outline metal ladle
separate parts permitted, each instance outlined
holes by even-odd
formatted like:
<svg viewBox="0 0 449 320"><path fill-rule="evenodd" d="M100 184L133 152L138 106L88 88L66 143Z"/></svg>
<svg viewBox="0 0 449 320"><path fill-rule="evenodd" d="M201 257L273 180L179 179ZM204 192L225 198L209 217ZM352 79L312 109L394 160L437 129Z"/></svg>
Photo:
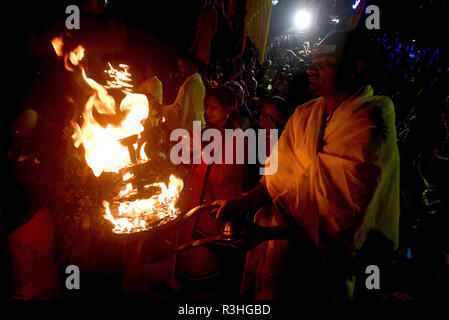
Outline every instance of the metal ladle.
<svg viewBox="0 0 449 320"><path fill-rule="evenodd" d="M264 227L252 222L245 218L242 227L238 228L233 222L227 222L222 225L220 229L220 233L216 235L207 237L190 242L175 246L167 241L163 242L162 247L156 247L151 244L151 240L146 240L141 249L140 256L143 262L156 263L165 259L173 254L197 247L213 244L245 251L251 250L260 243L264 241L272 240L289 239L295 236L294 232L291 228L285 227ZM188 221L192 217L202 212L217 208L213 205L205 205L194 208L182 217L183 223ZM177 228L182 226L178 223Z"/></svg>

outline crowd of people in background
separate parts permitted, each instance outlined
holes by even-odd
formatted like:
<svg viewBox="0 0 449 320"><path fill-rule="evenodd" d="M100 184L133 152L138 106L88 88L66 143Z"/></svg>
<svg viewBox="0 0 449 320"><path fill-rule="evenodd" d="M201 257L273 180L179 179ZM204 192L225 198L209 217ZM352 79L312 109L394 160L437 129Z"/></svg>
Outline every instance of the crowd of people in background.
<svg viewBox="0 0 449 320"><path fill-rule="evenodd" d="M429 276L420 279L420 285L425 286L426 279L435 284L444 272L444 268L429 270L424 261L434 261L443 266L448 243L444 239L444 225L447 225L447 217L444 213L447 203L448 185L441 173L447 172L448 102L447 89L443 86L447 81L448 72L447 64L440 48L429 47L415 39L402 39L399 34L381 34L373 37L378 46L376 70L372 83L376 93L392 97L395 104L397 128L401 159L401 236L400 249L397 253L398 265L412 265L413 270L425 270ZM281 135L283 127L297 106L311 99L306 70L311 65L313 52L317 44L311 44L297 35L285 35L275 38L268 47L267 54L264 60L260 62L257 51L247 38L248 45L244 55L237 63L236 69L212 60L208 66L203 66L200 70L207 91L215 88L230 87L234 92L237 101L231 114L239 128L277 128ZM252 184L259 178L253 176ZM402 286L406 280L398 280Z"/></svg>

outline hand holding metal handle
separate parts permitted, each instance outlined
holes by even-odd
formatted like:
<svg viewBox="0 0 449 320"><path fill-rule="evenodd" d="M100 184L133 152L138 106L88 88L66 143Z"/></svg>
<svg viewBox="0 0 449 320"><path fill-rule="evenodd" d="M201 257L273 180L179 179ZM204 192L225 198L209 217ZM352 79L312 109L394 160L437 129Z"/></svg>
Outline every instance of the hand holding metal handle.
<svg viewBox="0 0 449 320"><path fill-rule="evenodd" d="M240 226L236 226L234 221L228 221L222 224L219 234L190 242L175 247L171 244L167 242L163 243L162 247L154 248L150 252L146 250L144 259L146 262L155 263L164 259L172 254L193 248L213 243L219 245L246 251L250 250L259 244L264 241L273 240L290 239L295 236L295 231L288 227L267 227L261 226L247 219L243 219L243 224ZM207 212L216 213L217 205L203 205L196 207L184 214L181 218L184 223L191 218L202 212Z"/></svg>
<svg viewBox="0 0 449 320"><path fill-rule="evenodd" d="M214 209L217 209L217 205L200 205L180 215L174 220L148 232L148 238L144 240L139 253L140 259L144 262L156 263L157 262L163 260L172 254L180 250L174 247L174 245L168 241L164 240L161 243L159 240L169 234L179 229L192 218L203 212L209 212Z"/></svg>

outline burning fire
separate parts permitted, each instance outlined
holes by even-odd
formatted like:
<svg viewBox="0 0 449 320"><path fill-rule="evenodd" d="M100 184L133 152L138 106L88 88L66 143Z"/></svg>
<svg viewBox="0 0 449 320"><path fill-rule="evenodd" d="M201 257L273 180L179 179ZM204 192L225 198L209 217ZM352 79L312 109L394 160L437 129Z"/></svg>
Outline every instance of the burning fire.
<svg viewBox="0 0 449 320"><path fill-rule="evenodd" d="M128 66L124 64L120 64L119 66L122 70L121 71L114 69L110 63L108 63L110 69L105 71L109 76L113 78L113 80L111 81L107 81L108 85L106 88L126 88L125 91L130 92L130 88L132 88L132 85L131 85L126 82L131 81L131 74L128 72L129 66Z"/></svg>
<svg viewBox="0 0 449 320"><path fill-rule="evenodd" d="M148 199L142 199L131 202L120 203L117 208L119 218L114 218L111 212L109 203L106 201L103 202L106 212L104 218L112 222L115 227L113 231L117 233L124 233L148 230L151 225L160 221L167 222L177 217L178 211L175 206L174 203L183 187L183 181L171 174L168 188L165 183L156 183L149 186L161 187L162 193L155 195ZM126 188L121 195L132 192L132 185L128 183Z"/></svg>
<svg viewBox="0 0 449 320"><path fill-rule="evenodd" d="M81 127L75 122L71 122L75 132L73 138L75 147L83 146L85 150L85 159L95 176L99 177L104 172L122 173L123 187L118 196L126 201L110 203L104 200L105 213L104 218L113 223L114 227L113 231L117 233L124 233L137 232L149 229L158 222L165 222L176 218L178 211L175 204L183 187L183 181L173 175L170 176L168 186L162 182L143 186L160 189L160 193L145 199L128 200L138 192L133 187L133 183L128 181L134 178L131 167L136 164L136 159L131 159L129 145L123 145L123 139L133 136L139 136L144 129L142 124L149 114L148 100L145 95L132 93L131 76L128 65L120 64L118 70L108 63L109 69L105 71L111 79L107 81L107 86L103 86L87 76L80 62L84 57L85 49L80 45L68 53L64 53L62 36L52 40L52 44L57 55L63 57L66 69L72 72L78 66L85 81L94 92L88 100L82 113L83 121ZM125 95L117 111L115 99L108 93L107 89L120 89ZM94 112L119 119L119 121L105 125L101 125L94 116ZM143 150L146 145L143 145L137 157L140 162L148 160ZM137 150L137 142L132 146Z"/></svg>

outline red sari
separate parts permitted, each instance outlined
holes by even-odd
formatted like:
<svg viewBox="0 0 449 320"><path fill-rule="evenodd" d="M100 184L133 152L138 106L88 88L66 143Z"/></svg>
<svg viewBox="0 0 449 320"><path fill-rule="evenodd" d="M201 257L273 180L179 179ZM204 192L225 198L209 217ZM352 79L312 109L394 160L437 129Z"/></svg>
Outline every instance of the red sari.
<svg viewBox="0 0 449 320"><path fill-rule="evenodd" d="M214 294L207 294L216 289L216 285L210 284L209 279L220 285L223 281L221 276L224 268L222 260L208 247L203 246L187 250L171 256L164 260L156 263L145 263L139 260L138 255L134 255L126 264L122 288L127 293L134 295L152 296L158 298L173 297L180 292L189 296L199 297L196 293L188 292L181 285L188 283L203 284L208 292L204 297L211 298ZM222 156L223 164L213 164L209 165L203 162L191 166L184 190L182 210L189 210L201 204L209 204L219 199L236 197L247 190L247 164L224 164L225 155L223 151ZM196 239L215 235L219 233L216 217L204 213L191 220L176 233L167 235L165 240L179 245L190 242ZM162 245L155 242L155 246ZM234 155L236 149L234 145Z"/></svg>
<svg viewBox="0 0 449 320"><path fill-rule="evenodd" d="M192 165L186 186L184 198L184 210L189 210L201 204L209 204L216 200L236 197L248 190L248 179L247 164L225 164L225 151L224 147L221 153L222 164L207 164L203 162L197 165ZM215 251L206 246L203 246L188 250L177 255L176 272L178 278L190 280L204 280L218 277L222 274L223 268L223 264L220 258ZM206 213L202 213L186 225L180 233L178 237L178 243L181 244L202 238L216 235L219 233L219 229L216 218ZM234 142L234 156L236 153L236 147Z"/></svg>

